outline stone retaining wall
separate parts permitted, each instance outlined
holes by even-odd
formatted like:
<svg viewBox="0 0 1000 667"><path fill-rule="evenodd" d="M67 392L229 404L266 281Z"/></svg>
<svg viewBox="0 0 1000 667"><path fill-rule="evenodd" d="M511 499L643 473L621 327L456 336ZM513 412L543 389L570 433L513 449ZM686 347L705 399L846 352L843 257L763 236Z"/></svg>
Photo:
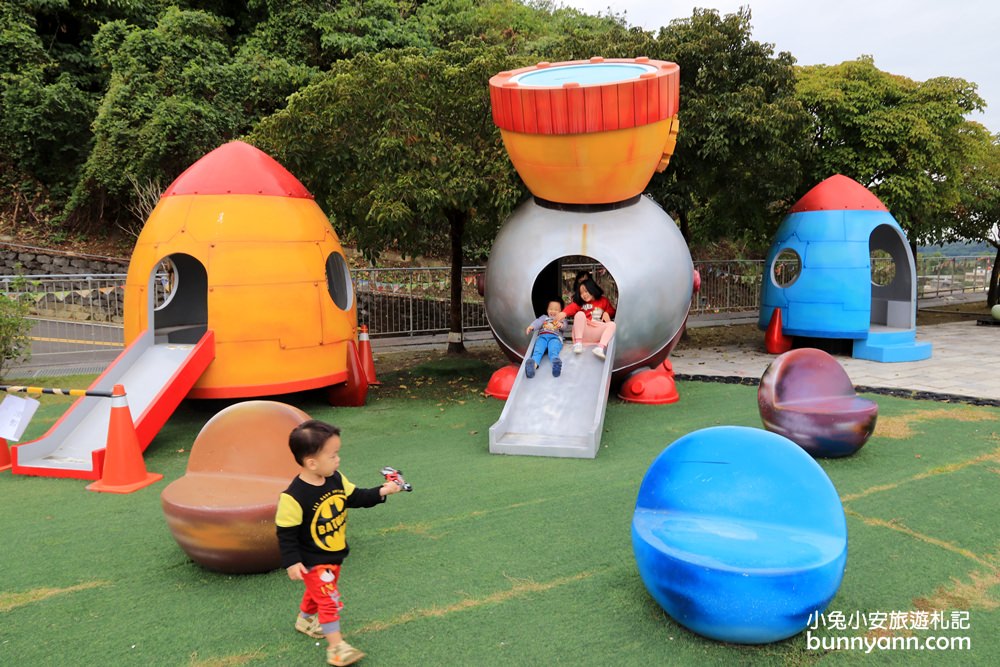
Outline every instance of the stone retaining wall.
<svg viewBox="0 0 1000 667"><path fill-rule="evenodd" d="M127 272L128 260L124 259L55 251L0 242L0 275L56 275L79 274L118 274Z"/></svg>

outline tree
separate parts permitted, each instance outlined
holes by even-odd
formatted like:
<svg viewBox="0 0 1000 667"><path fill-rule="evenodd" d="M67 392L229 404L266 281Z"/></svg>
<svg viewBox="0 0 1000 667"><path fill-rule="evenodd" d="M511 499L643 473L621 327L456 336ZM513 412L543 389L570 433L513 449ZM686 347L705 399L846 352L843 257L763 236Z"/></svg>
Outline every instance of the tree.
<svg viewBox="0 0 1000 667"><path fill-rule="evenodd" d="M223 20L208 13L169 7L152 27L141 28L123 21L104 23L94 42L95 55L111 70L110 82L94 122L94 144L67 208L82 221L120 216L133 194L131 182L166 184L206 152L250 130L259 118L272 112L295 87L306 82L312 74L308 68L297 67L282 59L272 60L249 47L236 57Z"/></svg>
<svg viewBox="0 0 1000 667"><path fill-rule="evenodd" d="M40 34L39 17L25 3L0 4L0 141L0 171L15 192L16 206L23 199L34 199L38 193L63 198L71 188L78 168L85 158L90 144L89 126L96 109L97 97L90 88L91 82L81 66L69 67L74 60L65 53L71 48L52 40L47 49ZM86 54L78 51L79 60L86 61ZM55 36L63 36L63 31L56 30Z"/></svg>
<svg viewBox="0 0 1000 667"><path fill-rule="evenodd" d="M325 78L297 93L284 110L263 121L249 139L278 158L305 183L336 222L369 258L374 258L391 246L411 256L447 247L451 258L451 319L448 352L462 352L461 277L465 249L479 247L495 233L522 195L521 184L505 153L489 109L488 78L513 66L503 49L458 45L430 53L417 50L389 51L337 63Z"/></svg>
<svg viewBox="0 0 1000 667"><path fill-rule="evenodd" d="M976 86L962 79L942 77L919 82L878 70L870 56L834 66L819 65L800 68L796 95L813 117L813 147L807 171L807 183L813 184L838 173L848 176L869 188L882 200L907 232L913 248L917 243L930 244L946 239L950 231L943 223L960 203L965 162L961 134L965 127L964 115L983 108L984 102L976 93Z"/></svg>
<svg viewBox="0 0 1000 667"><path fill-rule="evenodd" d="M2 378L8 369L8 364L30 358L31 348L29 335L32 325L31 320L27 319L29 308L28 303L19 299L17 295L10 296L0 292L0 378ZM20 277L15 283L15 288L18 281L24 281Z"/></svg>
<svg viewBox="0 0 1000 667"><path fill-rule="evenodd" d="M949 234L947 240L968 240L985 242L994 248L996 252L991 273L986 302L990 308L1000 302L1000 232L1000 134L991 135L987 129L978 123L967 121L960 135L964 155L968 158L964 168L959 203L945 219Z"/></svg>
<svg viewBox="0 0 1000 667"><path fill-rule="evenodd" d="M511 54L529 55L538 60L553 61L604 55L603 47L619 41L626 30L621 16L595 17L547 0L520 2L516 0L429 0L420 4L415 17L435 46L444 47L454 42L473 40L484 45L502 46ZM602 51L591 50L590 44L600 44ZM613 37L605 36L606 32L616 29Z"/></svg>
<svg viewBox="0 0 1000 667"><path fill-rule="evenodd" d="M414 2L401 2L394 0L346 0L330 11L324 12L316 23L321 32L321 45L328 58L334 60L351 57L360 53L372 53L388 49L411 47L428 48L432 41L423 26L416 20Z"/></svg>
<svg viewBox="0 0 1000 667"><path fill-rule="evenodd" d="M107 85L108 75L93 56L93 40L103 24L117 19L143 26L159 13L166 0L15 0L0 3L0 173L13 186L15 205L32 199L31 213L41 220L53 217L61 208L72 190L93 143L91 128L102 95Z"/></svg>
<svg viewBox="0 0 1000 667"><path fill-rule="evenodd" d="M680 130L675 153L665 173L654 177L647 191L678 219L682 233L689 242L709 243L725 239L767 242L802 179L801 157L806 148L808 119L799 101L794 98L794 59L787 53L774 54L774 46L751 39L751 10L745 8L722 17L714 10L696 9L690 19L677 20L660 30L649 56L680 64Z"/></svg>

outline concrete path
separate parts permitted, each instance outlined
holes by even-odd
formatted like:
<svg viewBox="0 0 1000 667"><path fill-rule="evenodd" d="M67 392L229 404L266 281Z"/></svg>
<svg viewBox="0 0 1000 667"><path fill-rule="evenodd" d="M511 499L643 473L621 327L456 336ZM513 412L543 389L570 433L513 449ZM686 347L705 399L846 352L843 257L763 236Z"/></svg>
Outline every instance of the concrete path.
<svg viewBox="0 0 1000 667"><path fill-rule="evenodd" d="M917 340L933 343L932 356L927 360L912 362L884 363L838 356L840 362L856 386L950 395L1000 402L1000 326L982 326L971 320L917 328ZM763 332L759 347L737 346L685 349L682 343L671 356L675 374L684 377L692 376L760 378L774 356L766 353L763 348Z"/></svg>

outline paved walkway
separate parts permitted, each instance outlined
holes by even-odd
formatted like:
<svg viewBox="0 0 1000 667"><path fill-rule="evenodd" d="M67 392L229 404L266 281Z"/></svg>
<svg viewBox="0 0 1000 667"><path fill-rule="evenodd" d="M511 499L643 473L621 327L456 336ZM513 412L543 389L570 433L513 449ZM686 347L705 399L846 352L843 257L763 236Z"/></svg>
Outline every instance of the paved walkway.
<svg viewBox="0 0 1000 667"><path fill-rule="evenodd" d="M883 363L840 356L839 360L856 386L893 390L903 390L964 397L1000 403L1000 326L982 326L971 318L967 321L918 327L917 340L933 344L932 356L927 360L913 362ZM735 346L693 349L684 349L682 344L670 355L675 373L681 376L760 378L774 356L763 351L763 332L760 347Z"/></svg>
<svg viewBox="0 0 1000 667"><path fill-rule="evenodd" d="M883 363L841 356L837 357L855 385L862 388L926 393L975 399L1000 404L1000 326L979 326L973 317L966 321L918 327L917 336L919 341L932 343L933 349L930 359L914 362ZM676 374L690 377L759 379L774 357L763 350L764 335L761 331L759 345L685 348L683 341L670 356ZM424 337L380 339L372 340L375 354L428 349L442 349L447 341L446 335ZM466 347L495 345L491 333L466 334ZM726 324L756 323L756 317L728 320L699 320L689 324L693 326L716 326Z"/></svg>

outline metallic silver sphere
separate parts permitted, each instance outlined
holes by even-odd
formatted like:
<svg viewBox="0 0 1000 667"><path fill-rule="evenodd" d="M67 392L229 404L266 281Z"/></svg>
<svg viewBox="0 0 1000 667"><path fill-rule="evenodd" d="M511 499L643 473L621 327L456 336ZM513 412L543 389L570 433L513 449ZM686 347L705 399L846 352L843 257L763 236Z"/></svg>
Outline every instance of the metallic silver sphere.
<svg viewBox="0 0 1000 667"><path fill-rule="evenodd" d="M524 330L538 315L532 302L532 290L538 276L554 261L571 256L587 256L602 264L612 276L618 288L616 346L613 371L619 376L636 369L658 363L669 353L668 345L676 339L687 317L693 289L694 268L686 242L672 218L648 197L640 197L633 204L608 210L560 210L541 206L532 199L518 207L499 232L488 260L484 298L487 317L495 338L508 355L517 360L525 355L529 339Z"/></svg>

